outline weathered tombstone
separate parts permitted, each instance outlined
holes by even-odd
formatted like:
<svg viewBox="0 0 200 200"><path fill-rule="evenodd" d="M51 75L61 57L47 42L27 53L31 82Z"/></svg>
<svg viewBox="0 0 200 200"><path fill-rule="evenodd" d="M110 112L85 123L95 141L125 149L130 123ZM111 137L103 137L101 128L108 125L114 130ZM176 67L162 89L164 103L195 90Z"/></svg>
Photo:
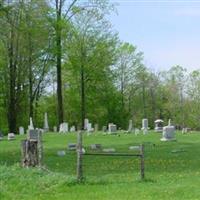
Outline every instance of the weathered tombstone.
<svg viewBox="0 0 200 200"><path fill-rule="evenodd" d="M70 132L75 132L76 130L75 126L71 126L73 127L70 127Z"/></svg>
<svg viewBox="0 0 200 200"><path fill-rule="evenodd" d="M149 127L148 126L148 119L143 119L142 122L142 126L143 134L147 134L148 132Z"/></svg>
<svg viewBox="0 0 200 200"><path fill-rule="evenodd" d="M57 151L57 155L61 157L66 155L66 152L62 150L63 151Z"/></svg>
<svg viewBox="0 0 200 200"><path fill-rule="evenodd" d="M108 153L112 153L116 151L114 148L107 148L102 150L104 151L102 152Z"/></svg>
<svg viewBox="0 0 200 200"><path fill-rule="evenodd" d="M87 130L89 121L88 119L84 119L84 130Z"/></svg>
<svg viewBox="0 0 200 200"><path fill-rule="evenodd" d="M53 128L53 132L57 132L57 126L54 126Z"/></svg>
<svg viewBox="0 0 200 200"><path fill-rule="evenodd" d="M175 127L171 125L171 120L169 120L169 122L168 126L163 127L163 138L162 136L161 141L175 141L176 140L175 135Z"/></svg>
<svg viewBox="0 0 200 200"><path fill-rule="evenodd" d="M77 149L77 145L74 143L69 143L68 146L68 150L71 150L72 151Z"/></svg>
<svg viewBox="0 0 200 200"><path fill-rule="evenodd" d="M10 141L11 140L15 140L15 134L13 133L8 133L8 140Z"/></svg>
<svg viewBox="0 0 200 200"><path fill-rule="evenodd" d="M30 123L28 127L28 130L34 130L33 121L32 122L32 117L30 117Z"/></svg>
<svg viewBox="0 0 200 200"><path fill-rule="evenodd" d="M129 133L133 132L134 128L133 130L133 121L131 120L129 120L129 124L128 131Z"/></svg>
<svg viewBox="0 0 200 200"><path fill-rule="evenodd" d="M4 136L2 132L0 130L0 141L3 140L3 136Z"/></svg>
<svg viewBox="0 0 200 200"><path fill-rule="evenodd" d="M134 132L135 132L135 136L136 135L140 134L140 130L136 128Z"/></svg>
<svg viewBox="0 0 200 200"><path fill-rule="evenodd" d="M131 146L130 145L129 150L138 150L136 151L141 150L141 146Z"/></svg>
<svg viewBox="0 0 200 200"><path fill-rule="evenodd" d="M183 128L182 130L182 134L186 134L190 132L191 130L191 128Z"/></svg>
<svg viewBox="0 0 200 200"><path fill-rule="evenodd" d="M94 130L94 128L92 128L92 123L88 123L87 126L87 130L86 128L87 132L93 132Z"/></svg>
<svg viewBox="0 0 200 200"><path fill-rule="evenodd" d="M38 141L38 130L29 130L29 132L27 136L27 139L31 141Z"/></svg>
<svg viewBox="0 0 200 200"><path fill-rule="evenodd" d="M163 130L163 123L164 121L160 119L158 119L154 122L155 124L155 131L158 132L162 132Z"/></svg>
<svg viewBox="0 0 200 200"><path fill-rule="evenodd" d="M67 133L68 131L68 123L65 122L61 124L60 125L59 133Z"/></svg>
<svg viewBox="0 0 200 200"><path fill-rule="evenodd" d="M102 129L103 132L106 132L107 131L107 127L105 126L103 126Z"/></svg>
<svg viewBox="0 0 200 200"><path fill-rule="evenodd" d="M41 167L42 165L43 150L42 139L42 134L41 130L29 130L29 134L28 135L27 140L23 140L21 144L22 160L22 166L25 167L33 167L37 166Z"/></svg>
<svg viewBox="0 0 200 200"><path fill-rule="evenodd" d="M43 128L45 132L48 132L49 130L48 120L48 116L47 113L45 113L44 118L44 128Z"/></svg>
<svg viewBox="0 0 200 200"><path fill-rule="evenodd" d="M97 132L98 132L99 128L98 124L95 124L94 127L94 131Z"/></svg>
<svg viewBox="0 0 200 200"><path fill-rule="evenodd" d="M91 144L90 147L92 150L100 150L102 148L101 144Z"/></svg>
<svg viewBox="0 0 200 200"><path fill-rule="evenodd" d="M115 124L111 123L109 123L108 126L108 130L109 134L116 133L117 131L117 126Z"/></svg>
<svg viewBox="0 0 200 200"><path fill-rule="evenodd" d="M24 127L20 126L22 127L19 127L19 133L20 135L24 135Z"/></svg>

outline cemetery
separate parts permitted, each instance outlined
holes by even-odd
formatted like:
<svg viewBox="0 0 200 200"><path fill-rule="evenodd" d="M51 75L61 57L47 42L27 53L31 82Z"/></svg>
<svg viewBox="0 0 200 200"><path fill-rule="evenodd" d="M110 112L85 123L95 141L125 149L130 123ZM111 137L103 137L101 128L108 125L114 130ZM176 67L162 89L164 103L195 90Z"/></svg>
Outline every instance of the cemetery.
<svg viewBox="0 0 200 200"><path fill-rule="evenodd" d="M200 200L200 69L199 65L200 39L199 19L200 15L200 1L142 0L0 0L0 200Z"/></svg>

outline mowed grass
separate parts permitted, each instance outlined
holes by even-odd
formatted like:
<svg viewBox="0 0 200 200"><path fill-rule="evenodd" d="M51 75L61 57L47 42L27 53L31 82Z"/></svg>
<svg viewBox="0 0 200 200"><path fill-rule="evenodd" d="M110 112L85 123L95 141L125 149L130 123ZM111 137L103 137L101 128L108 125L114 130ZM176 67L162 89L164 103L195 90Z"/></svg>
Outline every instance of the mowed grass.
<svg viewBox="0 0 200 200"><path fill-rule="evenodd" d="M65 135L49 133L45 134L43 138L44 142L44 169L24 169L20 167L20 142L25 136L17 136L16 141L9 141L5 140L0 142L0 200L8 199L23 200L57 199L82 200L125 200L140 199L151 200L192 199L190 200L200 199L200 134L196 132L191 134L184 135L177 133L177 142L160 142L161 135L153 132L146 135L120 134L119 136L111 135L103 136L102 133L97 133L90 136L84 135L83 140L87 152L91 152L89 145L96 143L102 144L103 148L115 148L117 152L137 153L128 149L129 146L145 143L145 180L141 182L140 177L139 158L129 157L84 156L83 160L84 182L80 184L76 182L76 153L67 151L65 157L59 157L56 152L62 150L67 150L67 143L76 143L76 135L71 133Z"/></svg>

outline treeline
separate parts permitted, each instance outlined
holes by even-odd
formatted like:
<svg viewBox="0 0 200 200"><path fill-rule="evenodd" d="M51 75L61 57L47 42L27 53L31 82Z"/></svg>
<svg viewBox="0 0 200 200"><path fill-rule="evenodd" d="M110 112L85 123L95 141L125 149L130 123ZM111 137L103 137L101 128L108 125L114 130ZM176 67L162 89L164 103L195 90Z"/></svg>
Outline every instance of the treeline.
<svg viewBox="0 0 200 200"><path fill-rule="evenodd" d="M44 112L48 112L50 128L65 121L82 129L86 117L93 123L97 123L102 126L110 122L116 123L120 128L127 129L129 119L133 120L135 126L139 127L143 118L148 118L152 128L155 119L160 118L166 120L171 118L176 125L183 127L200 128L200 106L199 102L200 96L200 70L189 73L181 66L175 66L164 72L155 72L144 65L142 52L138 51L134 45L120 41L117 33L107 19L108 14L116 9L108 0L73 0L69 1L61 0L0 0L0 7L0 114L0 129L6 132L18 132L18 126L28 127L29 117L33 117L34 125L38 127L43 127Z"/></svg>

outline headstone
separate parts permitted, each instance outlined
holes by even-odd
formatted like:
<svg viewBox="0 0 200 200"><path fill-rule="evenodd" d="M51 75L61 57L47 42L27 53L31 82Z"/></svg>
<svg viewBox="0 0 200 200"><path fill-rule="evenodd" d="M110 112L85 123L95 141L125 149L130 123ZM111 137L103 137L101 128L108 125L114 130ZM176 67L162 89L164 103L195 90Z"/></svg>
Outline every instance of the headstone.
<svg viewBox="0 0 200 200"><path fill-rule="evenodd" d="M111 123L109 123L108 126L108 130L109 134L116 133L117 131L117 126L115 124Z"/></svg>
<svg viewBox="0 0 200 200"><path fill-rule="evenodd" d="M98 124L95 124L94 129L95 132L98 132L99 127Z"/></svg>
<svg viewBox="0 0 200 200"><path fill-rule="evenodd" d="M136 135L140 134L140 130L139 129L135 129L135 135Z"/></svg>
<svg viewBox="0 0 200 200"><path fill-rule="evenodd" d="M47 112L46 114L45 112L44 119L44 131L47 132L49 131L48 118Z"/></svg>
<svg viewBox="0 0 200 200"><path fill-rule="evenodd" d="M66 152L64 151L57 151L57 155L61 157L62 157L66 155Z"/></svg>
<svg viewBox="0 0 200 200"><path fill-rule="evenodd" d="M8 133L8 140L10 141L11 140L15 140L15 134L13 133Z"/></svg>
<svg viewBox="0 0 200 200"><path fill-rule="evenodd" d="M4 136L2 132L0 130L0 141L3 140L3 136Z"/></svg>
<svg viewBox="0 0 200 200"><path fill-rule="evenodd" d="M87 126L87 131L89 132L93 132L94 130L94 128L92 128L92 123L88 123Z"/></svg>
<svg viewBox="0 0 200 200"><path fill-rule="evenodd" d="M183 128L182 130L182 134L186 134L190 132L191 130L191 128Z"/></svg>
<svg viewBox="0 0 200 200"><path fill-rule="evenodd" d="M91 144L90 147L92 150L100 150L102 148L101 144Z"/></svg>
<svg viewBox="0 0 200 200"><path fill-rule="evenodd" d="M107 127L105 126L103 126L102 129L103 132L106 132L107 131Z"/></svg>
<svg viewBox="0 0 200 200"><path fill-rule="evenodd" d="M75 132L76 130L75 126L71 126L73 127L70 127L70 132Z"/></svg>
<svg viewBox="0 0 200 200"><path fill-rule="evenodd" d="M28 127L28 130L34 130L33 121L32 122L32 117L30 117L30 123Z"/></svg>
<svg viewBox="0 0 200 200"><path fill-rule="evenodd" d="M56 134L57 130L57 126L54 126L53 128L53 132L55 132Z"/></svg>
<svg viewBox="0 0 200 200"><path fill-rule="evenodd" d="M163 138L162 136L161 141L175 141L176 140L175 135L175 127L171 125L171 120L169 120L169 122L168 126L163 127Z"/></svg>
<svg viewBox="0 0 200 200"><path fill-rule="evenodd" d="M89 121L88 119L84 119L84 130L87 130Z"/></svg>
<svg viewBox="0 0 200 200"><path fill-rule="evenodd" d="M68 123L65 122L61 124L60 125L59 133L67 133L68 131Z"/></svg>
<svg viewBox="0 0 200 200"><path fill-rule="evenodd" d="M74 143L69 143L68 146L68 150L76 150L77 149L77 145Z"/></svg>
<svg viewBox="0 0 200 200"><path fill-rule="evenodd" d="M19 133L20 135L24 135L24 127L20 126L22 127L19 127Z"/></svg>
<svg viewBox="0 0 200 200"><path fill-rule="evenodd" d="M158 119L154 122L155 124L155 129L153 129L157 132L162 132L163 130L163 125L164 121L160 119Z"/></svg>
<svg viewBox="0 0 200 200"><path fill-rule="evenodd" d="M131 146L130 145L129 150L141 150L141 146Z"/></svg>
<svg viewBox="0 0 200 200"><path fill-rule="evenodd" d="M31 141L38 141L38 130L29 130L29 132L27 136L27 139Z"/></svg>
<svg viewBox="0 0 200 200"><path fill-rule="evenodd" d="M114 148L106 148L108 149L103 149L103 152L108 153L112 153L116 151Z"/></svg>
<svg viewBox="0 0 200 200"><path fill-rule="evenodd" d="M133 132L134 128L133 130L133 121L131 120L129 120L129 123L128 132L131 132L129 133Z"/></svg>
<svg viewBox="0 0 200 200"><path fill-rule="evenodd" d="M149 127L148 126L148 119L143 119L142 122L142 126L143 134L147 134L148 132Z"/></svg>

